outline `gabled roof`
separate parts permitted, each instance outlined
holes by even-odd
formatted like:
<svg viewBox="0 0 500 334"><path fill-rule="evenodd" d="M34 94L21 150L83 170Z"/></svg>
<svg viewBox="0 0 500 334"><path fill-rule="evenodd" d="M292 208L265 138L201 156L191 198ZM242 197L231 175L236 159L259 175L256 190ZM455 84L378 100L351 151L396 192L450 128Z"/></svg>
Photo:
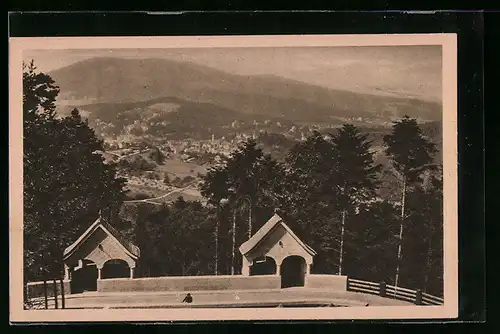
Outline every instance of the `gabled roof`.
<svg viewBox="0 0 500 334"><path fill-rule="evenodd" d="M301 241L295 234L284 222L282 218L279 215L275 214L253 235L253 236L239 247L239 249L242 255L245 255L257 246L264 240L266 236L272 232L277 226L282 226L310 255L316 255L316 252L309 246Z"/></svg>
<svg viewBox="0 0 500 334"><path fill-rule="evenodd" d="M116 240L123 248L125 252L133 258L136 259L140 256L140 249L135 245L122 233L113 227L108 223L99 217L76 241L65 249L64 252L63 258L66 259L74 253L74 251L98 229L100 228L107 234L112 238Z"/></svg>

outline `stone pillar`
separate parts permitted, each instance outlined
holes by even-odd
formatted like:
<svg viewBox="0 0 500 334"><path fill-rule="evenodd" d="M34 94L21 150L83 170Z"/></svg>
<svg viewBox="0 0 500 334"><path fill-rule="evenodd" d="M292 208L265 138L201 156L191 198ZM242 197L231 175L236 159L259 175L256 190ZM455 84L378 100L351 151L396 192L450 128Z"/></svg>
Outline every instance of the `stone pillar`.
<svg viewBox="0 0 500 334"><path fill-rule="evenodd" d="M275 275L280 276L280 273L281 263L278 264L277 262L276 267L276 271Z"/></svg>
<svg viewBox="0 0 500 334"><path fill-rule="evenodd" d="M101 278L102 267L97 267L98 272L98 276L97 279L100 280Z"/></svg>
<svg viewBox="0 0 500 334"><path fill-rule="evenodd" d="M130 279L133 279L134 277L134 267L130 267Z"/></svg>
<svg viewBox="0 0 500 334"><path fill-rule="evenodd" d="M78 262L78 264L74 269L74 270L78 270L84 267L83 259L82 261L81 258Z"/></svg>
<svg viewBox="0 0 500 334"><path fill-rule="evenodd" d="M310 268L311 264L307 263L306 266L306 275L310 275Z"/></svg>
<svg viewBox="0 0 500 334"><path fill-rule="evenodd" d="M242 267L241 274L244 276L250 276L250 262L248 260L245 256L243 256L242 261Z"/></svg>
<svg viewBox="0 0 500 334"><path fill-rule="evenodd" d="M68 265L64 264L64 280L69 280L71 279L70 268L69 269Z"/></svg>

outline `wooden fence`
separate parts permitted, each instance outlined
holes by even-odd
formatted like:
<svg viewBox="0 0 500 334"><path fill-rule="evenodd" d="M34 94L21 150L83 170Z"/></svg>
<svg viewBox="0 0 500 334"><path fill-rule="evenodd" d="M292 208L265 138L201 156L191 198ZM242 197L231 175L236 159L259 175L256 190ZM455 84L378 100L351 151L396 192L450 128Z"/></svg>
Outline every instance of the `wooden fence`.
<svg viewBox="0 0 500 334"><path fill-rule="evenodd" d="M385 282L377 283L348 278L347 281L347 291L359 292L377 295L388 298L392 298L410 302L419 305L443 305L444 301L443 298L438 297L425 293L420 290L413 290L405 288L388 285Z"/></svg>
<svg viewBox="0 0 500 334"><path fill-rule="evenodd" d="M65 296L64 283L63 279L53 279L34 283L30 283L24 286L24 309L47 309L52 308L56 309L60 308L65 309ZM36 289L29 289L29 284L34 285L42 291L36 291Z"/></svg>

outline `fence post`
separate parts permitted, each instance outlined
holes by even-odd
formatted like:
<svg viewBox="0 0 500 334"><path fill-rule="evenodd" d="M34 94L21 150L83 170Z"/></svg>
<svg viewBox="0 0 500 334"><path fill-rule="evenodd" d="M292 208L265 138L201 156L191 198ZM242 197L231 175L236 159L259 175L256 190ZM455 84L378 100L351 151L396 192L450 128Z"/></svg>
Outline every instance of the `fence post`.
<svg viewBox="0 0 500 334"><path fill-rule="evenodd" d="M381 297L385 297L386 295L386 282L383 281L379 283L379 294Z"/></svg>
<svg viewBox="0 0 500 334"><path fill-rule="evenodd" d="M347 278L346 281L346 291L350 290L349 289L349 278Z"/></svg>
<svg viewBox="0 0 500 334"><path fill-rule="evenodd" d="M58 309L58 298L57 287L57 283L56 279L53 279L53 285L54 295L55 309Z"/></svg>
<svg viewBox="0 0 500 334"><path fill-rule="evenodd" d="M45 305L45 309L48 309L48 296L47 287L47 283L46 279L43 280L44 292L44 297Z"/></svg>
<svg viewBox="0 0 500 334"><path fill-rule="evenodd" d="M416 297L415 304L418 305L422 305L422 291L421 289L417 289L416 292Z"/></svg>
<svg viewBox="0 0 500 334"><path fill-rule="evenodd" d="M22 284L24 285L24 301L23 306L24 304L24 309L27 309L27 306L29 301L28 288L28 284L26 283Z"/></svg>
<svg viewBox="0 0 500 334"><path fill-rule="evenodd" d="M64 283L63 278L60 278L61 294L62 299L61 300L61 308L64 309L65 309L65 298Z"/></svg>

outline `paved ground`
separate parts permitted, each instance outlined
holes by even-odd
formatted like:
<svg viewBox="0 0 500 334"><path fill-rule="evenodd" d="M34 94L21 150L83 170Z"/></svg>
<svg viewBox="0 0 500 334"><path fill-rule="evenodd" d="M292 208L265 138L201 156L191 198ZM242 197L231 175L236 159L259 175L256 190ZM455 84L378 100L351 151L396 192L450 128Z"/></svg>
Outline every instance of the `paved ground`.
<svg viewBox="0 0 500 334"><path fill-rule="evenodd" d="M300 306L401 306L414 304L402 301L385 298L374 295L343 291L334 291L322 289L313 289L300 287L276 290L251 290L229 291L191 291L193 298L193 303L189 304L181 303L187 292L158 292L108 293L87 292L80 294L67 295L65 299L65 308L168 308L191 307L278 307L281 303L281 307ZM55 307L53 298L49 303L49 308ZM59 301L59 308L62 302Z"/></svg>

